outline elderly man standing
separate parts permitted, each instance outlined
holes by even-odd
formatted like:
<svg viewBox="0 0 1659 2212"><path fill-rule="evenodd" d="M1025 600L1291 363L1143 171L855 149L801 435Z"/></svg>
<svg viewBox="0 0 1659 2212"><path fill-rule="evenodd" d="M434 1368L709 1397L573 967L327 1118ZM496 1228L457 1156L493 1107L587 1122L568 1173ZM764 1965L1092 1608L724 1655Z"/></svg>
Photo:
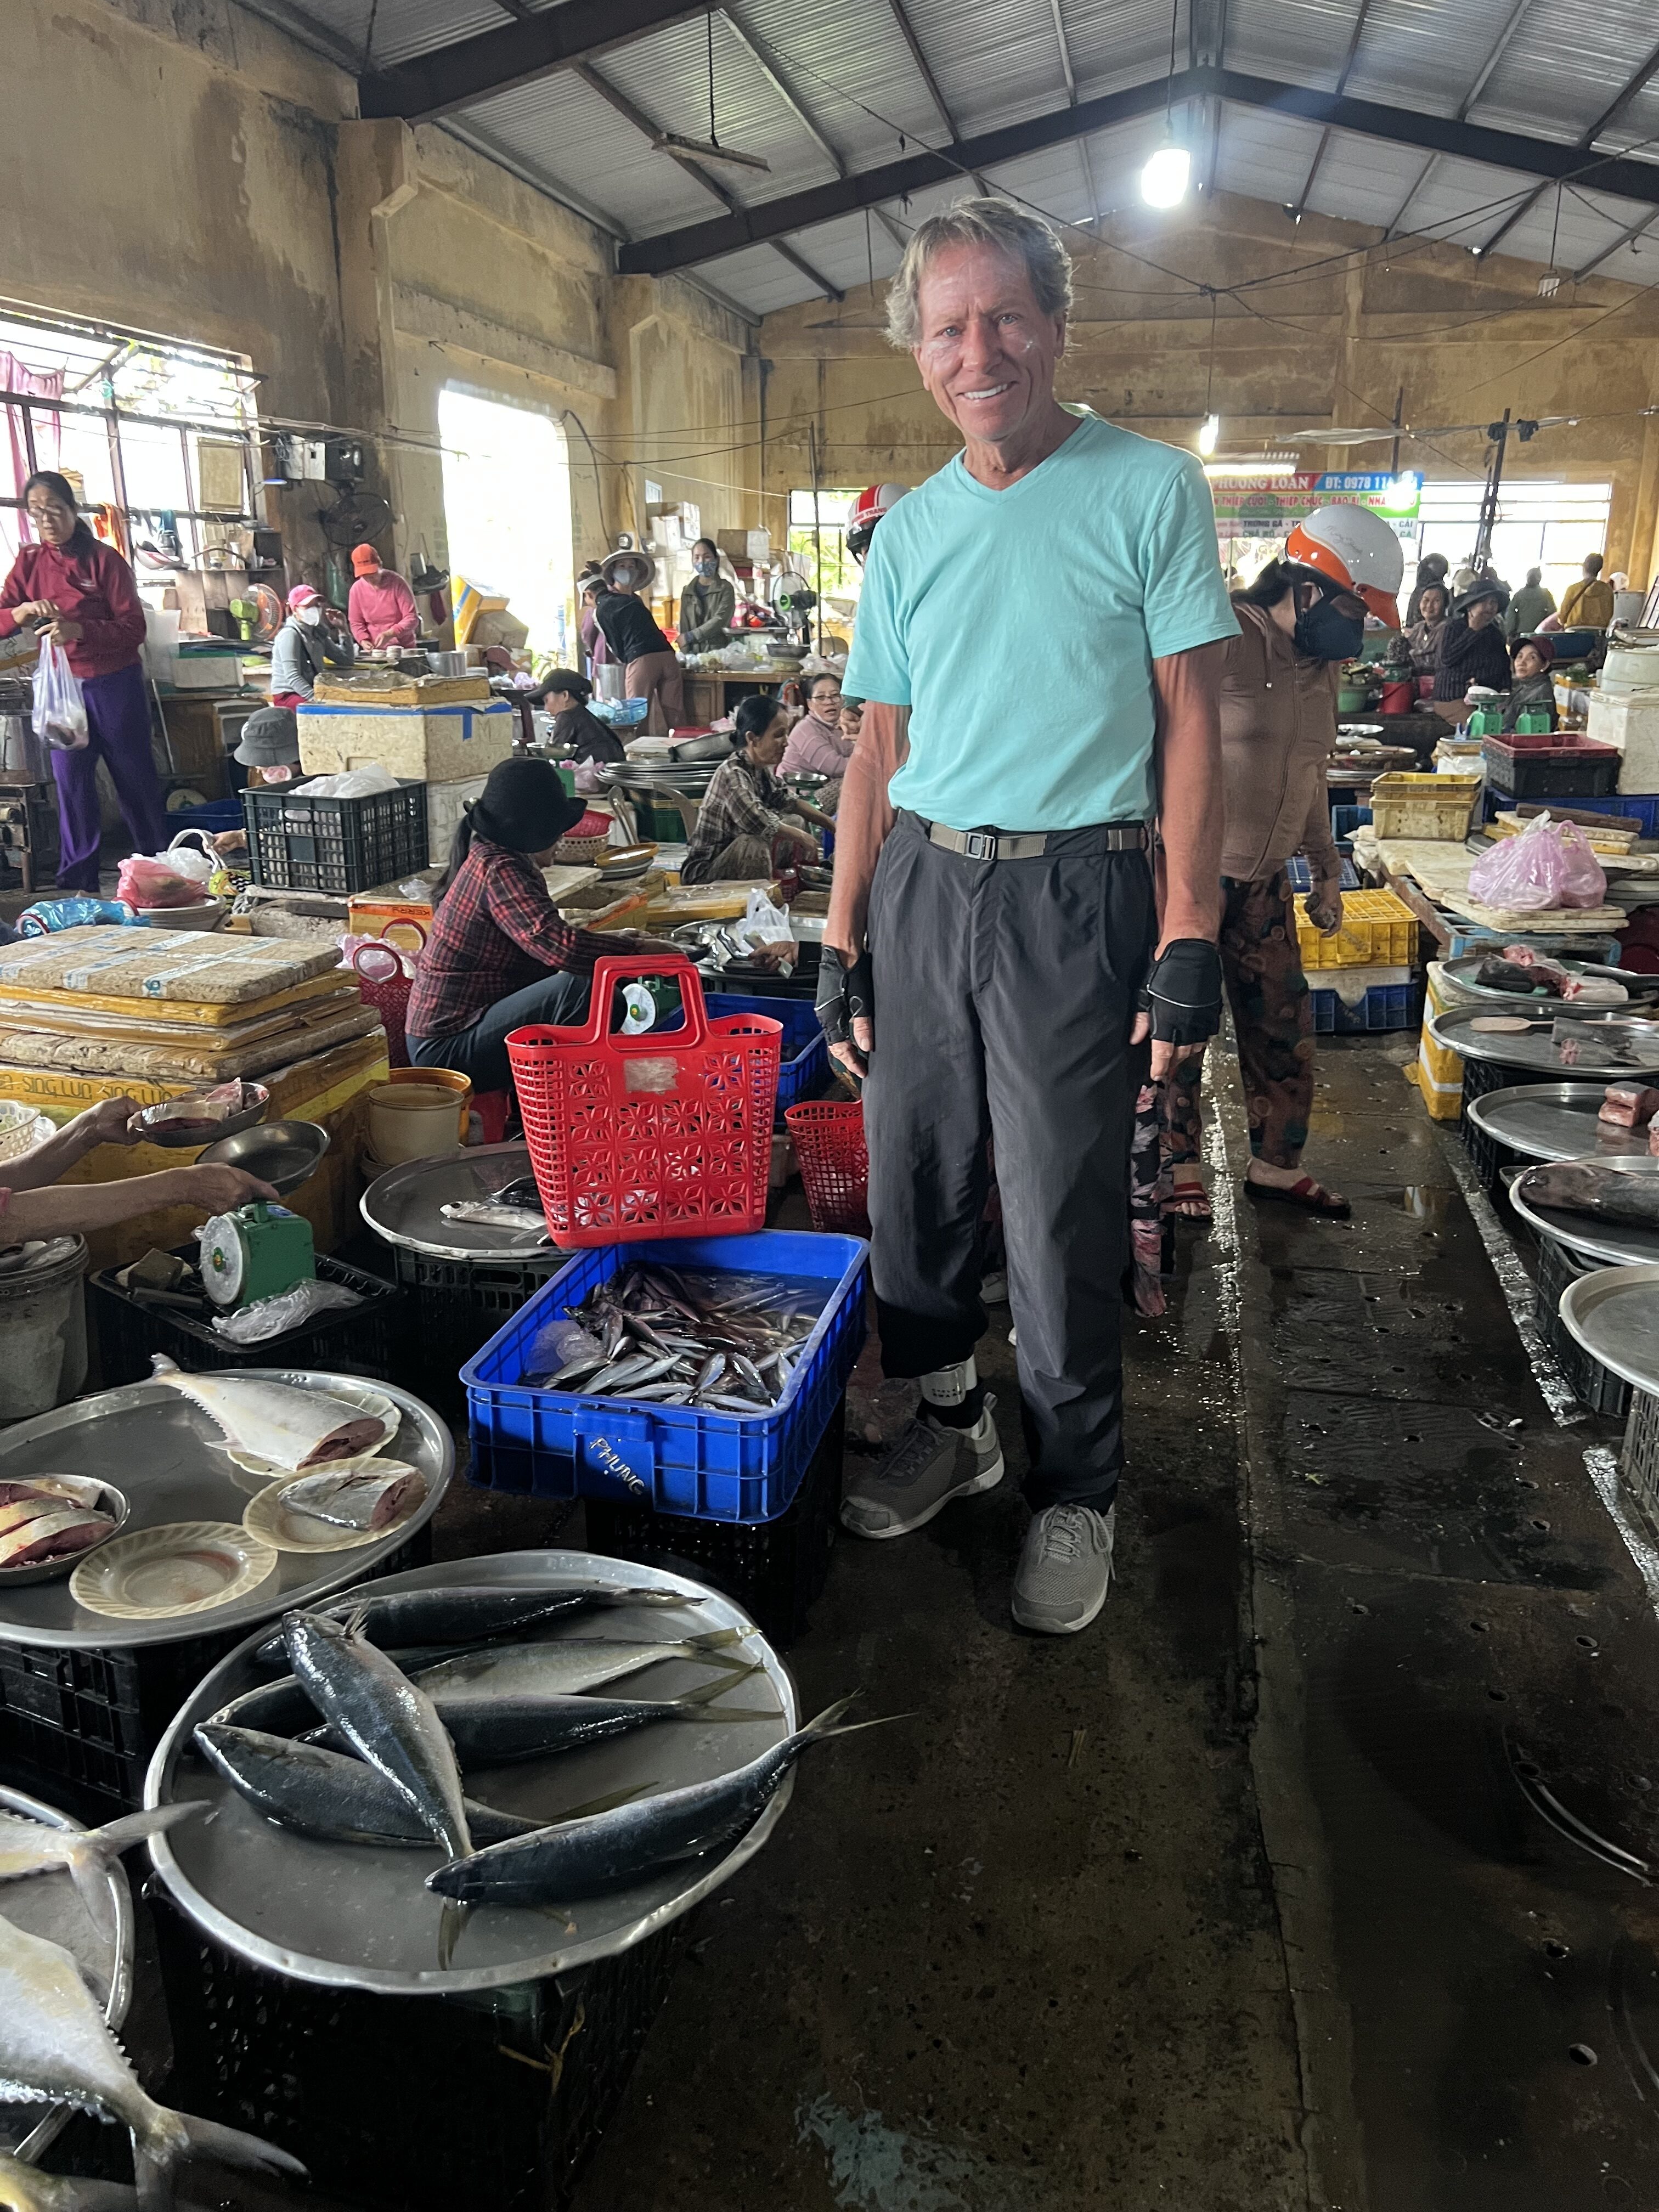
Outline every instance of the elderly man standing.
<svg viewBox="0 0 1659 2212"><path fill-rule="evenodd" d="M1122 1443L1120 1330L1132 1114L1148 1068L1158 1076L1216 1031L1222 983L1216 946L1222 829L1218 703L1222 641L1237 631L1219 566L1211 501L1197 460L1054 398L1071 299L1069 258L1048 226L997 198L975 198L920 225L889 292L890 336L913 355L933 399L964 439L964 451L883 520L865 574L847 688L868 703L837 820L837 869L818 1001L836 1057L867 1076L874 1277L886 1373L921 1379L922 1420L844 1504L847 1527L868 1538L899 1537L1001 1478L1003 1460L973 1353L988 1322L978 1292L988 1138L994 1138L1027 1441L1032 1516L1013 1582L1014 1620L1051 1634L1080 1631L1098 1614L1109 1589ZM1161 933L1150 848L1154 820L1163 841ZM1030 678L1011 698L1008 667Z"/></svg>

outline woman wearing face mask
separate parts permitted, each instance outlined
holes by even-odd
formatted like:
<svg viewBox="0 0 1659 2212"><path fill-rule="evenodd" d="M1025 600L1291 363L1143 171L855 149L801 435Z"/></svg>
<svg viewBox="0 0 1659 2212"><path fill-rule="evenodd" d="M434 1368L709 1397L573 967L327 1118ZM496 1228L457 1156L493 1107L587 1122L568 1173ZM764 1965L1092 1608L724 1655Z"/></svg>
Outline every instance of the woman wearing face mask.
<svg viewBox="0 0 1659 2212"><path fill-rule="evenodd" d="M714 651L724 647L729 641L729 628L736 605L735 585L720 574L719 550L711 539L700 538L693 547L694 579L682 591L679 610L679 647L682 653Z"/></svg>
<svg viewBox="0 0 1659 2212"><path fill-rule="evenodd" d="M1298 851L1307 855L1312 882L1308 915L1327 934L1341 926L1340 860L1332 837L1325 772L1334 745L1339 666L1360 651L1366 605L1314 568L1274 560L1248 589L1231 595L1240 635L1227 644L1220 698L1225 813L1219 946L1245 1091L1252 1153L1245 1184L1253 1197L1286 1201L1318 1214L1346 1218L1347 1201L1301 1171L1313 1093L1314 1014L1298 950L1295 899L1285 864ZM1200 1059L1182 1062L1165 1087L1165 1153L1172 1187L1166 1210L1183 1218L1208 1218L1210 1208L1199 1169Z"/></svg>
<svg viewBox="0 0 1659 2212"><path fill-rule="evenodd" d="M350 667L356 653L349 635L331 631L325 626L325 606L320 593L309 585L296 586L289 595L289 616L277 632L271 648L270 704L294 709L313 700L315 678L327 666Z"/></svg>
<svg viewBox="0 0 1659 2212"><path fill-rule="evenodd" d="M662 735L684 720L683 671L673 650L639 593L655 580L654 562L643 552L623 550L610 556L601 567L605 589L596 601L596 618L612 659L625 665L625 696L647 698L650 703L646 728L649 734Z"/></svg>
<svg viewBox="0 0 1659 2212"><path fill-rule="evenodd" d="M141 654L146 632L144 611L129 563L82 522L71 485L55 471L31 475L23 489L23 507L35 539L22 545L0 592L0 637L27 624L65 652L71 672L81 681L88 725L87 744L70 750L52 750L52 762L58 797L60 837L59 889L97 892L101 824L96 774L100 759L109 769L135 851L155 852L167 841L165 810L151 750L150 716Z"/></svg>

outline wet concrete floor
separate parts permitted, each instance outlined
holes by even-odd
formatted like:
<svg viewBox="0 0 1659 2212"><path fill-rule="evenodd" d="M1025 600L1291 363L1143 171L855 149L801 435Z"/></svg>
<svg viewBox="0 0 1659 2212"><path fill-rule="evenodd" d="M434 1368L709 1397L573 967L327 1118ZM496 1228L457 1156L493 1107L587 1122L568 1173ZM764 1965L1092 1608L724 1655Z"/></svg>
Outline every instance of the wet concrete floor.
<svg viewBox="0 0 1659 2212"><path fill-rule="evenodd" d="M839 1543L809 1632L789 1654L809 1711L861 1685L870 1710L915 1716L815 1753L772 1844L707 1908L611 2130L577 2191L576 2212L1580 2212L1659 2205L1659 1925L1648 1868L1659 1861L1659 1627L1641 1578L1586 1473L1585 1449L1617 1443L1612 1423L1556 1424L1545 1403L1458 1181L1455 1140L1434 1129L1400 1074L1408 1041L1380 1036L1324 1051L1310 1166L1353 1198L1347 1224L1231 1198L1244 1160L1237 1086L1213 1052L1215 1231L1183 1231L1168 1318L1134 1328L1128 1348L1132 1460L1118 1519L1120 1579L1094 1628L1058 1641L1018 1632L1007 1614L1022 1460L1006 1317L983 1346L1011 1480L895 1544ZM445 1508L438 1549L453 1557L553 1540L557 1512L463 1491ZM866 1357L853 1425L895 1425L907 1402ZM276 2208L241 2180L205 2201Z"/></svg>

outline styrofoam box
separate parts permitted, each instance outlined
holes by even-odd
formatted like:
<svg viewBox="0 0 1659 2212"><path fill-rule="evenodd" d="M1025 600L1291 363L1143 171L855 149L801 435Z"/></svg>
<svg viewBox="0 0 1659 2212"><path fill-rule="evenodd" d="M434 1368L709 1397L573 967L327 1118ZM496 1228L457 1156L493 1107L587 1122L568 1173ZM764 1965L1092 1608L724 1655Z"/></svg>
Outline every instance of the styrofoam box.
<svg viewBox="0 0 1659 2212"><path fill-rule="evenodd" d="M1659 691L1613 693L1598 690L1590 696L1587 735L1592 740L1617 745L1624 756L1620 772L1618 789L1640 794L1659 791Z"/></svg>
<svg viewBox="0 0 1659 2212"><path fill-rule="evenodd" d="M429 860L434 863L447 863L451 839L466 806L475 802L482 796L488 776L482 775L472 778L428 785L427 811Z"/></svg>
<svg viewBox="0 0 1659 2212"><path fill-rule="evenodd" d="M419 708L311 702L297 709L302 765L308 775L332 774L378 763L395 776L442 785L480 777L510 755L520 723L516 708L505 700L483 705L459 704Z"/></svg>

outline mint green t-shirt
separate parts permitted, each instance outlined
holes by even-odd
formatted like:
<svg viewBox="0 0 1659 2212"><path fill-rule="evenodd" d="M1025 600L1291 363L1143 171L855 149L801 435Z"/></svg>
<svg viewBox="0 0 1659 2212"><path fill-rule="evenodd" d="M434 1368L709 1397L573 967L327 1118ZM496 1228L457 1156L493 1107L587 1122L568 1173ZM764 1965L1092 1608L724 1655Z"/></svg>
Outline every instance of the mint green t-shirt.
<svg viewBox="0 0 1659 2212"><path fill-rule="evenodd" d="M844 688L849 696L911 707L908 757L890 784L891 803L957 830L1054 830L1152 817L1154 809L1152 661L1237 633L1220 567L1212 502L1201 466L1194 457L1079 410L1079 426L1054 453L1006 489L991 490L969 476L960 455L892 509L878 525L868 556Z"/></svg>

